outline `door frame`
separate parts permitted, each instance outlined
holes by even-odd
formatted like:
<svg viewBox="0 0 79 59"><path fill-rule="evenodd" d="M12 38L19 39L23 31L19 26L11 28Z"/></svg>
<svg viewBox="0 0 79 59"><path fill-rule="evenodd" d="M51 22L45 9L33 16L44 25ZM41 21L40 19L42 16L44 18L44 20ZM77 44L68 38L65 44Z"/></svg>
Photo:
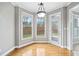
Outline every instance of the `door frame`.
<svg viewBox="0 0 79 59"><path fill-rule="evenodd" d="M62 23L61 25L62 21L62 17L61 12L56 12L58 13L50 14L49 17L49 39L52 44L59 45L57 46L62 46L62 40L61 42L62 38L62 32L61 34L62 30ZM59 13L60 17L59 23L60 27L58 25L58 28L60 28L60 31L58 30L60 34L59 36L58 36L60 40L59 43L60 44L57 44L53 42L53 44L51 41L51 39L52 35L51 37L52 33L52 29L51 26L52 28L51 17L52 16L58 15ZM61 20L61 21L60 22L60 20Z"/></svg>

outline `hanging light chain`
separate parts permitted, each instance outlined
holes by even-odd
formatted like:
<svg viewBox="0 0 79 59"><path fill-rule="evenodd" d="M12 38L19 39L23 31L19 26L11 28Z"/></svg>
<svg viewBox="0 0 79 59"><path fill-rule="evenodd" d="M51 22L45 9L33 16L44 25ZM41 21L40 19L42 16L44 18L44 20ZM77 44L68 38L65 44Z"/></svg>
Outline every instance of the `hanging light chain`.
<svg viewBox="0 0 79 59"><path fill-rule="evenodd" d="M39 5L38 12L37 13L38 17L44 17L46 14L43 3L40 3Z"/></svg>
<svg viewBox="0 0 79 59"><path fill-rule="evenodd" d="M45 5L41 2L39 5L38 11L45 11L44 6Z"/></svg>

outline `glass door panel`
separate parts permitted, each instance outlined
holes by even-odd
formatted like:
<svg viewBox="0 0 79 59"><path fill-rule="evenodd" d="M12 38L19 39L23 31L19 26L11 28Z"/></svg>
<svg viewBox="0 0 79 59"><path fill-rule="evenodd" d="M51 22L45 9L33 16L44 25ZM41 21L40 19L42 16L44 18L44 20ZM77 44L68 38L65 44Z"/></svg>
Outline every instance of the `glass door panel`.
<svg viewBox="0 0 79 59"><path fill-rule="evenodd" d="M58 20L57 16L52 16L52 21L51 19L52 23L51 22L52 26L52 30L51 28L52 32L52 37L54 38L58 38L59 33L58 30L58 22L59 18Z"/></svg>
<svg viewBox="0 0 79 59"><path fill-rule="evenodd" d="M74 46L73 50L79 50L77 47L78 46L79 48L79 15L75 14L73 14L73 18L72 27L72 37L73 41L72 39L73 43L73 48Z"/></svg>
<svg viewBox="0 0 79 59"><path fill-rule="evenodd" d="M61 13L57 13L50 16L50 25L51 25L50 29L51 31L50 32L51 40L54 44L59 45L61 45Z"/></svg>

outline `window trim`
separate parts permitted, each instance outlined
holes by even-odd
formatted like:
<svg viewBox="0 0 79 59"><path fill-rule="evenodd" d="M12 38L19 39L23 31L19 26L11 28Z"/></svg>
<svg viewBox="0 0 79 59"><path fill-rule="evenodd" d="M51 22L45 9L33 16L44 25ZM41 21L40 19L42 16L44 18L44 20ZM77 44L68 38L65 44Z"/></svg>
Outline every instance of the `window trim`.
<svg viewBox="0 0 79 59"><path fill-rule="evenodd" d="M24 11L21 11L20 16L20 20L21 18L20 22L21 22L20 24L21 28L20 26L21 32L21 40L26 40L33 39L33 15ZM23 38L23 22L22 18L24 15L27 16L31 16L32 18L32 25L31 23L32 31L31 29L32 33L32 36L27 38Z"/></svg>
<svg viewBox="0 0 79 59"><path fill-rule="evenodd" d="M35 18L36 21L35 24L36 22L35 27L36 34L35 32L36 39L39 38L46 38L46 20L45 18L45 23L44 28L45 26L44 31L44 36L38 36L37 33L37 17L38 19L37 15Z"/></svg>
<svg viewBox="0 0 79 59"><path fill-rule="evenodd" d="M51 14L49 15L49 30L50 32L49 32L49 39L52 42L51 40L51 37L54 37L52 36L52 23L51 23L52 20L51 20L51 16L54 16L59 14L60 15L60 21L57 22L59 23L60 27L58 26L59 30L58 31L59 31L59 36L58 37L60 41L59 41L59 44L57 44L56 42L53 42L55 44L59 46L61 46L61 42L62 42L62 15L61 15L61 12L57 12L57 13ZM59 30L60 30L60 31Z"/></svg>

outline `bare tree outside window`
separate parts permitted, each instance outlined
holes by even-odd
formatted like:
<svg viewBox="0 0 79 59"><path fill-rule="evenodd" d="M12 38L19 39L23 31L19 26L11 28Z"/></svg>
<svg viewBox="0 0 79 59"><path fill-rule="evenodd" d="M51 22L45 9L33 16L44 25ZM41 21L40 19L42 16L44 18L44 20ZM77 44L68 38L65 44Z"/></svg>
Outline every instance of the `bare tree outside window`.
<svg viewBox="0 0 79 59"><path fill-rule="evenodd" d="M37 21L37 36L44 36L45 28L45 19L43 18L38 18Z"/></svg>
<svg viewBox="0 0 79 59"><path fill-rule="evenodd" d="M28 38L32 37L32 25L31 27L32 23L32 17L30 16L23 16L23 38Z"/></svg>

